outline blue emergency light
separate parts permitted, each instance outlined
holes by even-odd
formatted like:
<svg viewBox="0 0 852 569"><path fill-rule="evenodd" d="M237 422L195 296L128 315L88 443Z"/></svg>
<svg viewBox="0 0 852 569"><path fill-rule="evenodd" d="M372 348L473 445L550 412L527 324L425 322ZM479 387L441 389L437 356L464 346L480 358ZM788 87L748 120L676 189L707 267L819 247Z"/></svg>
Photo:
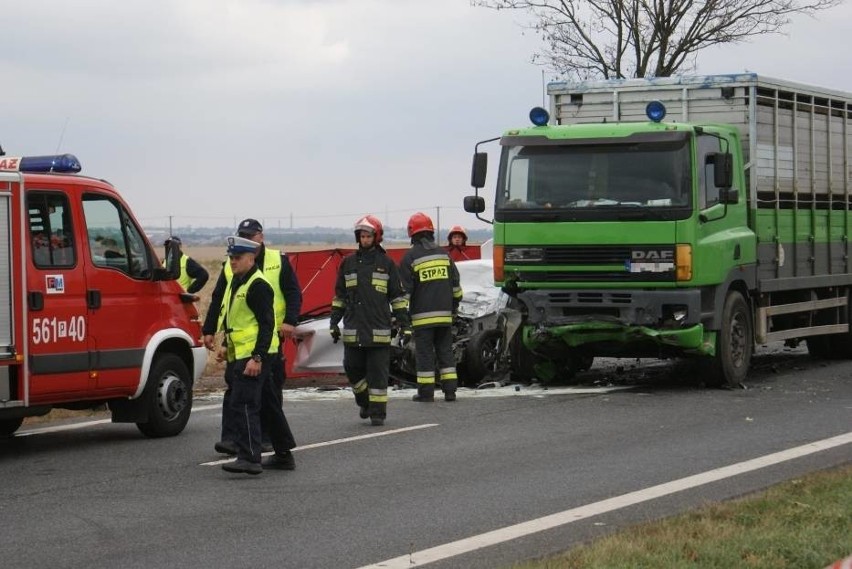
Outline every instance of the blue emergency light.
<svg viewBox="0 0 852 569"><path fill-rule="evenodd" d="M658 100L650 101L646 106L646 116L652 121L658 123L666 116L666 110L665 106L662 102Z"/></svg>
<svg viewBox="0 0 852 569"><path fill-rule="evenodd" d="M70 154L62 154L60 155L55 155L24 157L21 158L19 170L23 172L40 173L44 172L67 173L77 173L81 171L81 165L78 159L74 156Z"/></svg>
<svg viewBox="0 0 852 569"><path fill-rule="evenodd" d="M532 123L537 126L544 126L548 124L549 120L549 114L547 110L541 107L535 107L529 112L529 117Z"/></svg>

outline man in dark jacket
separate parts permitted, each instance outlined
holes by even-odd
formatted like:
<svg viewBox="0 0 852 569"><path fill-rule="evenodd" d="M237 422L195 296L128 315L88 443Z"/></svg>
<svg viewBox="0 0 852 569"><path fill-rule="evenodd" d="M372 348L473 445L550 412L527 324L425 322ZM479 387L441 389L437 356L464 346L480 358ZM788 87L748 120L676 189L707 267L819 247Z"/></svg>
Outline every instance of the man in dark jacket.
<svg viewBox="0 0 852 569"><path fill-rule="evenodd" d="M457 376L452 348L452 323L462 297L459 274L454 262L450 259L447 252L435 243L433 221L425 214L419 212L410 217L408 224L408 234L413 245L400 262L400 275L404 289L409 295L409 313L413 330L418 386L418 394L414 396L414 401L427 402L434 401L436 363L446 402L456 400Z"/></svg>
<svg viewBox="0 0 852 569"><path fill-rule="evenodd" d="M376 217L369 215L357 221L354 228L358 251L344 259L340 266L336 282L329 329L335 343L342 337L344 344L344 369L355 394L355 401L360 406L360 418L369 418L373 426L383 426L387 409L392 313L403 327L407 328L406 300L401 286L397 267L380 245L383 237L383 226ZM344 319L343 331L338 325Z"/></svg>
<svg viewBox="0 0 852 569"><path fill-rule="evenodd" d="M225 378L230 396L223 414L229 412L241 418L233 426L237 460L221 465L225 471L255 475L262 473L261 456L261 434L260 415L263 385L268 382L268 364L272 354L277 353L278 338L275 333L272 287L255 264L255 255L259 245L250 240L237 237L228 237L229 268L232 276L226 288L221 321L225 336L225 344L220 348L218 357L227 361Z"/></svg>
<svg viewBox="0 0 852 569"><path fill-rule="evenodd" d="M209 279L209 274L207 270L197 262L182 251L182 240L176 236L171 236L163 242L167 253L173 243L179 254L178 260L180 271L178 278L179 283L187 293L195 295L202 289ZM166 266L166 260L163 260L163 266Z"/></svg>
<svg viewBox="0 0 852 569"><path fill-rule="evenodd" d="M256 255L256 263L273 288L275 317L277 334L282 343L292 336L301 308L302 294L295 272L284 252L267 248L264 242L263 228L259 221L250 218L241 221L237 229L237 236L253 241L259 245ZM217 330L225 290L232 276L229 265L225 264L212 293L211 302L202 330L204 342L208 349L213 349L214 335ZM283 403L282 389L285 377L283 357L280 352L278 358L272 358L269 363L270 383L266 392L265 401L272 397L280 408ZM228 416L227 411L223 413L222 428L222 438L215 446L216 451L226 454L235 454L232 425L239 418ZM263 425L264 451L272 450L271 435L268 428L271 418L268 412L271 408L266 405L261 416ZM284 420L285 436L288 448L295 448L296 443L289 424ZM286 453L287 468L281 468L289 470L296 468L291 453Z"/></svg>

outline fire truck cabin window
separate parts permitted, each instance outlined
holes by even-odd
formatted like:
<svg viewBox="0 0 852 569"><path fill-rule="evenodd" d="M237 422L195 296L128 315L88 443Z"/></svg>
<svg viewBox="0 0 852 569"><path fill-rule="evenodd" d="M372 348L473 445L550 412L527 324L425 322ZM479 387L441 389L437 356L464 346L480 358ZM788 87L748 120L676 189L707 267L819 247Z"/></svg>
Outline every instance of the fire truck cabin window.
<svg viewBox="0 0 852 569"><path fill-rule="evenodd" d="M106 197L92 194L83 196L83 207L92 262L97 266L119 270L135 278L151 278L151 265L149 251L142 233L133 222L128 213L120 204Z"/></svg>
<svg viewBox="0 0 852 569"><path fill-rule="evenodd" d="M76 262L76 247L67 196L60 192L52 192L30 191L27 195L27 203L30 243L33 262L36 267L47 269L59 267L65 268L74 266Z"/></svg>

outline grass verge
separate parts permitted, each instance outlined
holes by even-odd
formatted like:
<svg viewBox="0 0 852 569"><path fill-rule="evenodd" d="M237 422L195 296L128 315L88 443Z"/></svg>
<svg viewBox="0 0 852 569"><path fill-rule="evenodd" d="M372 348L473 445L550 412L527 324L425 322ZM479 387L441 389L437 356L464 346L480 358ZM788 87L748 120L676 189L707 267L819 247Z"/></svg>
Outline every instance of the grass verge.
<svg viewBox="0 0 852 569"><path fill-rule="evenodd" d="M680 569L722 569L737 568L760 569L821 569L836 561L852 554L852 465L814 474L778 485L758 494L704 507L699 510L656 522L635 526L551 558L515 565L512 569Z"/></svg>

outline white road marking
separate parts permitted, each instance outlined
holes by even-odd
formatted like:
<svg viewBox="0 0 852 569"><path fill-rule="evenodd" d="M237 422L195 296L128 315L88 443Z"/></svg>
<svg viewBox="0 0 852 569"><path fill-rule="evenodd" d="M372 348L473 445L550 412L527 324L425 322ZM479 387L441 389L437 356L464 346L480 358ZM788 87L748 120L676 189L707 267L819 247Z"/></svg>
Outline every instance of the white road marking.
<svg viewBox="0 0 852 569"><path fill-rule="evenodd" d="M581 520L675 493L784 462L829 449L852 443L852 431L844 434L694 475L543 517L408 554L374 564L364 566L358 569L410 569L509 541Z"/></svg>
<svg viewBox="0 0 852 569"><path fill-rule="evenodd" d="M70 424L30 429L16 433L14 437L23 437L41 434L74 430L85 428L98 425L112 423L111 419L100 419L98 420L88 421ZM221 409L221 403L215 405L193 406L192 412L216 409Z"/></svg>
<svg viewBox="0 0 852 569"><path fill-rule="evenodd" d="M439 424L422 424L396 429L376 432L368 434L321 442L295 447L292 451L299 451L340 444L395 434L427 428L439 426ZM200 466L213 466L235 461L234 457L221 460L201 463ZM268 456L274 454L272 451L268 453L263 453L263 456Z"/></svg>
<svg viewBox="0 0 852 569"><path fill-rule="evenodd" d="M80 429L92 426L111 423L111 419L103 419L99 420L89 421L78 423L49 427L38 428L19 432L15 434L15 438L48 433L57 432Z"/></svg>

